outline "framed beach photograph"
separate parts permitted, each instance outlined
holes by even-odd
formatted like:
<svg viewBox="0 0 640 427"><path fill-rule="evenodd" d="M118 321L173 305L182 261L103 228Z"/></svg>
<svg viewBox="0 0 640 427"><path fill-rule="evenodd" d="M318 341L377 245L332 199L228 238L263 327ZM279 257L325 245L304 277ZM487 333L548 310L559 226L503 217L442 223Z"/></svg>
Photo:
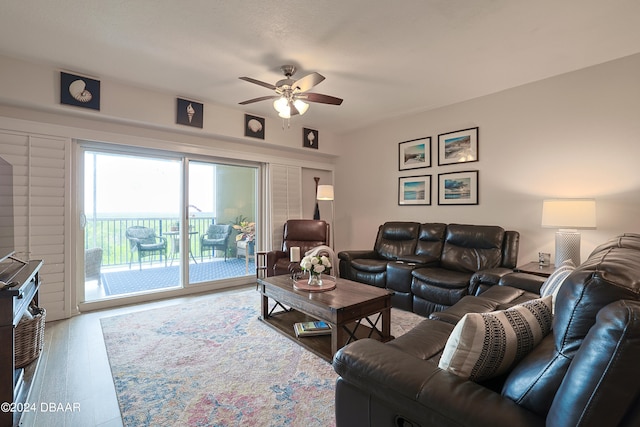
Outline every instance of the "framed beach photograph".
<svg viewBox="0 0 640 427"><path fill-rule="evenodd" d="M431 205L431 175L424 175L423 176L399 177L398 199L398 205Z"/></svg>
<svg viewBox="0 0 640 427"><path fill-rule="evenodd" d="M478 205L478 169L471 171L466 171L438 174L438 205Z"/></svg>
<svg viewBox="0 0 640 427"><path fill-rule="evenodd" d="M416 139L399 143L399 170L405 170L429 167L431 166L431 137Z"/></svg>
<svg viewBox="0 0 640 427"><path fill-rule="evenodd" d="M476 127L438 135L438 165L445 165L459 163L473 162L478 161L479 128Z"/></svg>

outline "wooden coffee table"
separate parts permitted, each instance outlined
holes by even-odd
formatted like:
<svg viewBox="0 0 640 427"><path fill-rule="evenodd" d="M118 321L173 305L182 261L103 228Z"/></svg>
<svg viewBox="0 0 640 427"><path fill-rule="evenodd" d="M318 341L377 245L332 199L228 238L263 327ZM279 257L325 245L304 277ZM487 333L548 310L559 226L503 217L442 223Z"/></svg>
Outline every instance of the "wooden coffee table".
<svg viewBox="0 0 640 427"><path fill-rule="evenodd" d="M380 288L338 278L335 289L327 292L308 292L294 289L292 279L286 275L257 279L258 288L262 295L260 320L319 356L330 362L338 349L355 340L365 338L373 338L385 342L394 338L390 333L391 298L393 292ZM304 337L297 338L293 326L296 322L314 321L322 320L332 325L331 335ZM269 299L276 303L269 308Z"/></svg>

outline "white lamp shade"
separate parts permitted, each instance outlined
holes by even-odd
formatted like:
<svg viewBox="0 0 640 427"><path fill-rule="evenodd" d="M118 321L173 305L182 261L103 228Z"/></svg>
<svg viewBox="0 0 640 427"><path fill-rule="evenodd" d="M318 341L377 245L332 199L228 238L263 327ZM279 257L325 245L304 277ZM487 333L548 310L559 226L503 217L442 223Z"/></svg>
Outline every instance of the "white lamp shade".
<svg viewBox="0 0 640 427"><path fill-rule="evenodd" d="M334 200L334 189L333 185L318 185L317 192L317 200Z"/></svg>
<svg viewBox="0 0 640 427"><path fill-rule="evenodd" d="M300 115L303 115L308 110L309 106L310 105L298 99L296 99L293 103L295 107L298 111Z"/></svg>
<svg viewBox="0 0 640 427"><path fill-rule="evenodd" d="M276 110L277 111L281 113L289 110L289 107L287 99L283 97L282 97L280 98L279 98L273 102L273 105Z"/></svg>
<svg viewBox="0 0 640 427"><path fill-rule="evenodd" d="M549 228L564 228L568 229L589 228L596 228L596 211L595 200L573 199L559 199L555 200L543 200L542 223L542 227Z"/></svg>
<svg viewBox="0 0 640 427"><path fill-rule="evenodd" d="M289 103L287 99L283 97L281 97L273 102L273 105L276 111L278 111L280 117L285 118L290 118L290 108Z"/></svg>

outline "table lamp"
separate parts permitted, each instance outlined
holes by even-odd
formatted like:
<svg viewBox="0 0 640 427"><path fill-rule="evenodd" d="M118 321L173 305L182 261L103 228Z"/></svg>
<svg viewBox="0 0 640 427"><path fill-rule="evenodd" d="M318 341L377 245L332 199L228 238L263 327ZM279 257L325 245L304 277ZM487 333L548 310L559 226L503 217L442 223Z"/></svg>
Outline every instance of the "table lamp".
<svg viewBox="0 0 640 427"><path fill-rule="evenodd" d="M580 263L580 244L581 236L577 229L582 228L596 228L596 217L595 200L579 199L556 199L554 200L544 200L542 214L542 227L547 228L559 228L555 235L555 266L557 267L567 260L572 260L577 267Z"/></svg>

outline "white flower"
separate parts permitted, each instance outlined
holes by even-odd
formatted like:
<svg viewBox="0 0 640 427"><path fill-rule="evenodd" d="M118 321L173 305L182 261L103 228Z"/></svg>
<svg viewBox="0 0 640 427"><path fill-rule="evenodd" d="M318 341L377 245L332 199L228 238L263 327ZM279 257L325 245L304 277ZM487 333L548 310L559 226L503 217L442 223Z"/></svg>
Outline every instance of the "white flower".
<svg viewBox="0 0 640 427"><path fill-rule="evenodd" d="M310 261L309 257L305 257L301 260L300 265L300 267L304 270L309 270L311 266L311 259Z"/></svg>
<svg viewBox="0 0 640 427"><path fill-rule="evenodd" d="M300 266L303 270L311 272L313 274L319 274L331 268L331 263L328 257L324 256L305 256L300 262Z"/></svg>

